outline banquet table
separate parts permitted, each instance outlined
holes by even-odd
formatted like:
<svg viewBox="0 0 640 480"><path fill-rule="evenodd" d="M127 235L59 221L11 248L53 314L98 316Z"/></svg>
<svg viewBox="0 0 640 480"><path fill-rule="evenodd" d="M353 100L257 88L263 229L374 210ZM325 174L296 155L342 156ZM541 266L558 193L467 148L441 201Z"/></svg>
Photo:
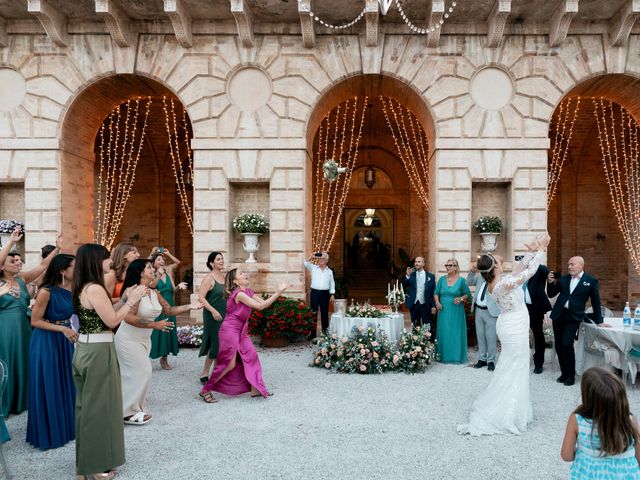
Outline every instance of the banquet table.
<svg viewBox="0 0 640 480"><path fill-rule="evenodd" d="M396 342L400 339L404 325L404 316L400 313L391 313L379 318L350 317L340 313L334 313L331 317L329 329L329 333L334 333L341 337L350 337L352 332L353 327L357 327L361 326L365 328L372 324L378 327L379 331L385 332L391 342Z"/></svg>
<svg viewBox="0 0 640 480"><path fill-rule="evenodd" d="M632 347L640 347L640 330L635 330L633 326L627 327L623 327L623 318L604 318L602 322L611 325L611 328L599 327L590 323L585 323L583 327L591 329L596 329L597 337L601 345L606 348L604 354L599 358L585 353L584 335L580 335L576 345L576 373L580 375L587 369L594 366L610 365L616 368L626 371L632 375L634 381L638 368L638 364L633 360L627 360L626 358Z"/></svg>

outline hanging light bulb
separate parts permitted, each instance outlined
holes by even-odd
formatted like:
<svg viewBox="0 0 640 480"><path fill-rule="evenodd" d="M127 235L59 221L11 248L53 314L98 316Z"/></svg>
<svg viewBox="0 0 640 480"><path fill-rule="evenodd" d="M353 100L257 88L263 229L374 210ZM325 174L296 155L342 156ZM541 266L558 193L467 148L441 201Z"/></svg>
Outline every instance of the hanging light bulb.
<svg viewBox="0 0 640 480"><path fill-rule="evenodd" d="M373 208L366 208L365 211L366 215L372 217L375 213L375 209Z"/></svg>
<svg viewBox="0 0 640 480"><path fill-rule="evenodd" d="M363 221L365 226L369 227L371 226L373 222L373 218L369 216L365 216Z"/></svg>

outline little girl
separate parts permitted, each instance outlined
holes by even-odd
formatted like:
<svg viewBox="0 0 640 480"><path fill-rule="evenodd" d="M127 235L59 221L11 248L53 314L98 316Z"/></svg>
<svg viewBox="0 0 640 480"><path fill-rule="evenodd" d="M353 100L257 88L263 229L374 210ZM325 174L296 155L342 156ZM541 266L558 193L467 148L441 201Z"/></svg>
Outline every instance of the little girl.
<svg viewBox="0 0 640 480"><path fill-rule="evenodd" d="M584 372L581 383L582 402L569 418L561 450L561 458L566 461L573 461L570 472L570 479L640 479L640 456L639 431L636 420L630 413L625 387L619 378L605 369L598 367L593 367Z"/></svg>

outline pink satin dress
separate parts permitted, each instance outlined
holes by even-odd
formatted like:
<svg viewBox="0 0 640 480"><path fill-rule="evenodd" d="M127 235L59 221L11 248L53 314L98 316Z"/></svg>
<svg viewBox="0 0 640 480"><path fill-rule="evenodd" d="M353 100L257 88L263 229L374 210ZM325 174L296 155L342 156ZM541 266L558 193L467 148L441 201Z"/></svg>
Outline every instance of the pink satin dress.
<svg viewBox="0 0 640 480"><path fill-rule="evenodd" d="M264 397L269 395L263 380L261 366L256 349L248 335L248 320L252 311L250 307L240 302L236 302L236 295L243 290L237 289L232 292L227 301L227 307L224 321L219 331L219 351L213 372L201 391L203 394L209 391L214 391L229 395L239 395L250 392L252 385ZM221 375L236 356L238 357L234 368L220 379ZM243 293L252 298L255 292L247 288Z"/></svg>

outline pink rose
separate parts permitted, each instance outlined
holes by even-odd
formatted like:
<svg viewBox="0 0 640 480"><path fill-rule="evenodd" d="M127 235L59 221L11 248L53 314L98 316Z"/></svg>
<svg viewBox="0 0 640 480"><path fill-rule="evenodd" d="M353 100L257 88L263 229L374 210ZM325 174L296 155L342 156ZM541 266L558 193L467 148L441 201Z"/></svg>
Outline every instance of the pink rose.
<svg viewBox="0 0 640 480"><path fill-rule="evenodd" d="M325 368L329 369L331 366L330 362L326 362L325 364Z"/></svg>

